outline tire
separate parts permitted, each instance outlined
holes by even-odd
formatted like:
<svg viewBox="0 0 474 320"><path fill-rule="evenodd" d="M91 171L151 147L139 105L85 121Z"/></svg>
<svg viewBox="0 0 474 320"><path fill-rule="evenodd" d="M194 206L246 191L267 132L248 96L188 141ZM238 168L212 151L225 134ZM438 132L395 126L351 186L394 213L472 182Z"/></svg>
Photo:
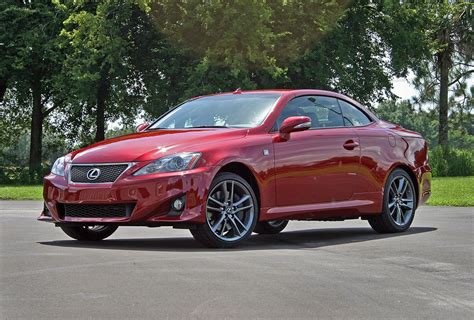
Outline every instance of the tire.
<svg viewBox="0 0 474 320"><path fill-rule="evenodd" d="M288 220L277 220L273 221L266 221L258 222L255 227L254 232L260 234L277 234L281 232L288 224Z"/></svg>
<svg viewBox="0 0 474 320"><path fill-rule="evenodd" d="M216 175L211 185L206 201L206 223L199 225L194 229L190 229L191 233L196 240L205 246L213 248L230 248L235 247L241 243L251 235L258 220L258 215L259 211L257 199L254 190L246 180L236 174L223 172Z"/></svg>
<svg viewBox="0 0 474 320"><path fill-rule="evenodd" d="M406 171L399 169L395 169L390 175L384 188L383 205L383 210L381 215L374 216L369 218L368 221L371 227L378 233L393 233L406 231L412 223L414 218L417 204L416 193L414 185L411 178ZM402 180L404 184L400 185Z"/></svg>
<svg viewBox="0 0 474 320"><path fill-rule="evenodd" d="M70 237L77 240L82 241L99 241L105 239L111 235L117 230L118 226L110 226L98 225L96 226L60 226L64 233L65 233Z"/></svg>

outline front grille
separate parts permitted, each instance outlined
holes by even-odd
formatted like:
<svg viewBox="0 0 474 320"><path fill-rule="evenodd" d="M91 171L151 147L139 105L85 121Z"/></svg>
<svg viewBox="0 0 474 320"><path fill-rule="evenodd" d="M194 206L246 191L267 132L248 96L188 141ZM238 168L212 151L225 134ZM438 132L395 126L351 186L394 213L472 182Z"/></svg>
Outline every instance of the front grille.
<svg viewBox="0 0 474 320"><path fill-rule="evenodd" d="M94 218L110 218L129 217L134 209L135 204L58 204L58 211L62 217Z"/></svg>
<svg viewBox="0 0 474 320"><path fill-rule="evenodd" d="M127 168L129 164L112 164L108 165L72 165L70 171L70 178L71 182L80 183L107 183L114 182ZM98 169L99 173L96 179L92 179L88 177L88 173L94 169Z"/></svg>

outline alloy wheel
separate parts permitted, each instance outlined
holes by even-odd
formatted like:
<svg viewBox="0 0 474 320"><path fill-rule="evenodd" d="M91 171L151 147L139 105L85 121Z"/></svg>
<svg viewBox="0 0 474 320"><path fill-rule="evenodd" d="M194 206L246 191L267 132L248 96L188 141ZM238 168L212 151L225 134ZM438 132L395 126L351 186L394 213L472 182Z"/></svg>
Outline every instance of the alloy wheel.
<svg viewBox="0 0 474 320"><path fill-rule="evenodd" d="M414 192L412 187L410 183L406 177L402 176L397 176L392 182L390 186L389 195L388 208L390 215L396 225L403 226L410 221L414 211Z"/></svg>
<svg viewBox="0 0 474 320"><path fill-rule="evenodd" d="M238 181L234 180L224 180L216 185L210 192L206 204L206 220L209 227L213 234L220 239L226 241L235 241L240 239L249 233L254 219L255 211L255 205L251 194L247 187Z"/></svg>

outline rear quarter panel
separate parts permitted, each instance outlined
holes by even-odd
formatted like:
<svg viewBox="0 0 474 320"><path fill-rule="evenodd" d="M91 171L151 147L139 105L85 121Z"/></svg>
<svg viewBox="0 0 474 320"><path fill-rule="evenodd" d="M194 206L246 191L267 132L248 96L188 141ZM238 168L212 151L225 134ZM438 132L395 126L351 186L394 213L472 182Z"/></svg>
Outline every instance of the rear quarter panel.
<svg viewBox="0 0 474 320"><path fill-rule="evenodd" d="M416 185L418 196L418 204L424 203L429 196L431 181L431 170L428 164L428 160L427 156L428 148L426 141L418 133L406 130L397 126L382 123L355 129L360 137L361 151L361 160L360 173L362 182L356 193L379 193L383 195L384 186L389 175L395 168L400 167L408 171L411 176L416 180Z"/></svg>

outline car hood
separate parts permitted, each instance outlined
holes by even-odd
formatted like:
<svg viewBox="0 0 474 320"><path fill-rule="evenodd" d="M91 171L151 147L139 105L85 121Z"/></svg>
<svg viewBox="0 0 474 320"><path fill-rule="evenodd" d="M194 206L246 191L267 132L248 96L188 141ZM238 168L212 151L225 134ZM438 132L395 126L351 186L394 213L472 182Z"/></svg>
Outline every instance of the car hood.
<svg viewBox="0 0 474 320"><path fill-rule="evenodd" d="M248 129L183 129L181 130L159 130L136 133L105 140L87 147L78 150L71 153L71 159L73 163L105 163L128 162L135 162L153 160L161 157L165 155L177 152L199 152L198 145L221 142L225 140L240 138L244 137Z"/></svg>

